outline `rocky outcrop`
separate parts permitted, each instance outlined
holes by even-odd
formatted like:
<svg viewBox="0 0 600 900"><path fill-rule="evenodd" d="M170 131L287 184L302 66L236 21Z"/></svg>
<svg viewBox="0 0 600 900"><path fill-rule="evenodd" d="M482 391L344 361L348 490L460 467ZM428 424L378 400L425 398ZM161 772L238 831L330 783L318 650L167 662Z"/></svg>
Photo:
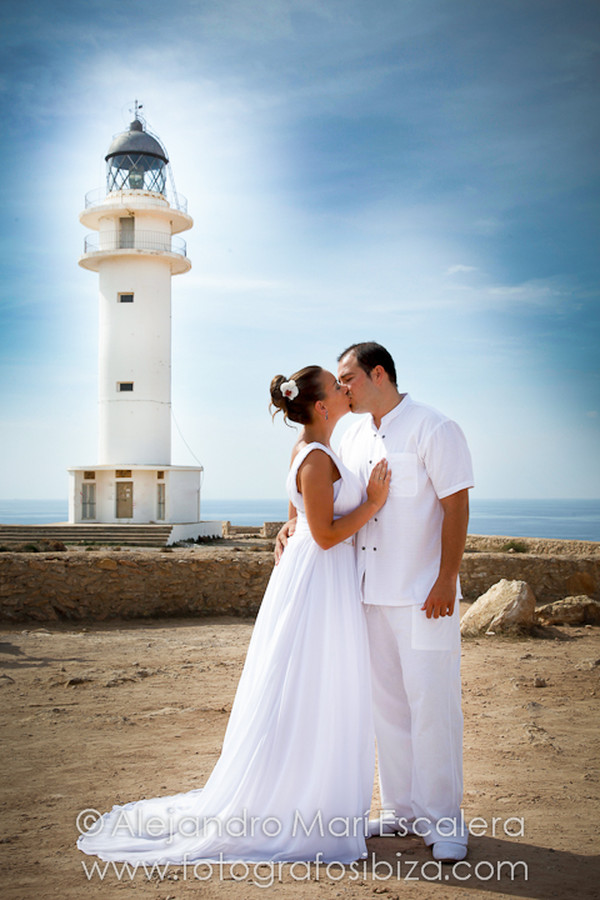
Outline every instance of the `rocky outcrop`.
<svg viewBox="0 0 600 900"><path fill-rule="evenodd" d="M494 585L473 604L461 619L461 635L466 636L473 636L490 632L494 633L528 631L534 623L535 596L527 583L523 581L510 581L503 579Z"/></svg>
<svg viewBox="0 0 600 900"><path fill-rule="evenodd" d="M600 625L600 603L586 595L580 595L565 598L539 607L536 612L537 621L544 625L569 625L573 626L589 624L594 625Z"/></svg>

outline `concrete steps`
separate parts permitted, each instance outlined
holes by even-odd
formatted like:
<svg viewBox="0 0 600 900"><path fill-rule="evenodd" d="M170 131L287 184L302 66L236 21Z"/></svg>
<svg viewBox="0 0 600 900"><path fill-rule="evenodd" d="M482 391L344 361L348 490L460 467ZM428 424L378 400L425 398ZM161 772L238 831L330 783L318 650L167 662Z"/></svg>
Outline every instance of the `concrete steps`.
<svg viewBox="0 0 600 900"><path fill-rule="evenodd" d="M94 524L78 525L57 523L50 525L0 525L0 545L6 546L46 540L58 540L66 544L95 543L135 546L162 547L167 545L173 525L118 525Z"/></svg>

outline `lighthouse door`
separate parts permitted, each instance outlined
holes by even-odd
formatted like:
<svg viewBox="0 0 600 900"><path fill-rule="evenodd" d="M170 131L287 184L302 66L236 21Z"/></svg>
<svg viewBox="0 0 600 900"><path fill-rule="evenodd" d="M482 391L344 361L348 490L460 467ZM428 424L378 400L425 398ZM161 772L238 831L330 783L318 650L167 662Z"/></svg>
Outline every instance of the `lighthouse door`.
<svg viewBox="0 0 600 900"><path fill-rule="evenodd" d="M133 518L133 482L119 482L116 483L116 518Z"/></svg>
<svg viewBox="0 0 600 900"><path fill-rule="evenodd" d="M96 484L83 482L82 487L82 519L87 520L92 520L96 518Z"/></svg>

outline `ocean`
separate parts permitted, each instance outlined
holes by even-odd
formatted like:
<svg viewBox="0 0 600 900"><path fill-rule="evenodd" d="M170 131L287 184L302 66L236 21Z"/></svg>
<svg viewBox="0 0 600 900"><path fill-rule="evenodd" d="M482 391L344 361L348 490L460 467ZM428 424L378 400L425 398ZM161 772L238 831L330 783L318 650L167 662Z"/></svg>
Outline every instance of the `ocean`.
<svg viewBox="0 0 600 900"><path fill-rule="evenodd" d="M476 534L600 541L600 500L576 500L554 499L535 500L481 499L471 497L471 514L468 533ZM208 520L229 520L232 525L261 525L266 521L284 521L287 517L287 500L230 500L202 499L202 518ZM68 505L66 500L0 500L0 524L43 524L68 521Z"/></svg>

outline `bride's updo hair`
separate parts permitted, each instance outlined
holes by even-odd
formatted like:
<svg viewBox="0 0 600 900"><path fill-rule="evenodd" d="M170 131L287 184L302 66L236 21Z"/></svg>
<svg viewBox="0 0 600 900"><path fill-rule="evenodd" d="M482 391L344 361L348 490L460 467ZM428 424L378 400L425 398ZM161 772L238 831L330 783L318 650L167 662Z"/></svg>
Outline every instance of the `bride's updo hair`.
<svg viewBox="0 0 600 900"><path fill-rule="evenodd" d="M271 405L275 407L274 417L279 411L283 412L284 420L289 420L304 425L311 424L314 404L325 396L322 384L323 369L319 366L308 366L293 374L288 380L282 375L278 375L273 378L270 385ZM292 381L295 385L297 392L289 386ZM288 395L282 394L282 384Z"/></svg>

